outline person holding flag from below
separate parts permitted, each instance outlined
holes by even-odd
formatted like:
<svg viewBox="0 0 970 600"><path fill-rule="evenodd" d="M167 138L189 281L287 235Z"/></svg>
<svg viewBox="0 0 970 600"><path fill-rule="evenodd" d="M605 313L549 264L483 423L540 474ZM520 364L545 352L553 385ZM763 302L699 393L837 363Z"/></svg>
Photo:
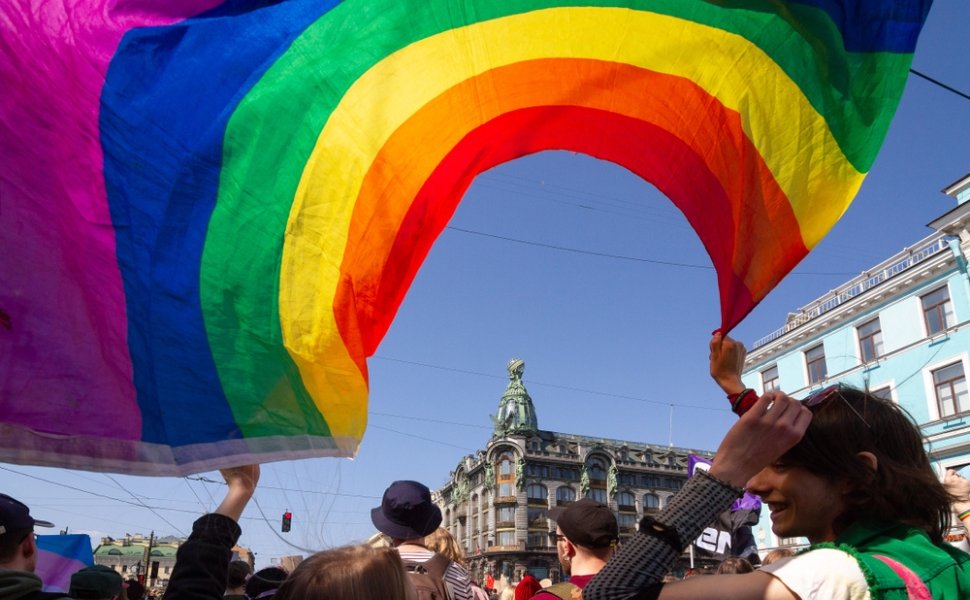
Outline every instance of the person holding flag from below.
<svg viewBox="0 0 970 600"><path fill-rule="evenodd" d="M4 600L70 599L66 595L58 593L46 593L41 591L43 584L40 578L35 573L38 555L38 550L34 533L34 526L53 527L53 523L33 518L27 506L21 502L5 494L0 494L0 597Z"/></svg>
<svg viewBox="0 0 970 600"><path fill-rule="evenodd" d="M946 544L942 537L949 524L951 497L934 472L925 453L919 429L901 407L863 391L834 385L799 402L776 390L759 397L744 390L740 377L745 350L738 342L716 333L711 341L710 372L737 406L747 408L722 441L710 470L694 476L655 518L643 518L638 532L584 589L583 600L677 599L730 598L740 600L879 600L912 599L957 600L970 598L970 555ZM780 537L806 536L812 545L808 551L747 574L700 577L662 585L661 580L669 565L712 519L743 494L745 488L760 496L771 512L772 530Z"/></svg>

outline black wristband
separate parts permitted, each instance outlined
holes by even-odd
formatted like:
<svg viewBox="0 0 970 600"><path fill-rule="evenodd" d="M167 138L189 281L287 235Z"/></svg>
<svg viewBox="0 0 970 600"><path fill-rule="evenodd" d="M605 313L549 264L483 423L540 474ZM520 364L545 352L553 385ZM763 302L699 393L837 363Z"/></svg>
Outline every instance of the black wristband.
<svg viewBox="0 0 970 600"><path fill-rule="evenodd" d="M678 554L683 551L685 547L676 529L649 516L646 516L641 519L639 526L639 532L648 535L655 537L663 541L674 550Z"/></svg>

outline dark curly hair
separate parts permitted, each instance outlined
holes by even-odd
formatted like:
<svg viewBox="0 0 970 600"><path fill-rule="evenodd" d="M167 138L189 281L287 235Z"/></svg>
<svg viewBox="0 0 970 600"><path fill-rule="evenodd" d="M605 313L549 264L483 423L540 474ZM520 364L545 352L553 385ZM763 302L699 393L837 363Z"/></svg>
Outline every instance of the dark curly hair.
<svg viewBox="0 0 970 600"><path fill-rule="evenodd" d="M859 519L873 519L899 522L925 531L934 543L943 544L943 535L949 526L951 497L932 469L923 445L923 438L913 418L900 406L867 392L846 386L842 387L812 409L814 417L802 440L781 459L785 463L801 467L825 479L847 481L851 487L846 499L848 508L835 522L839 531ZM868 462L858 456L859 452L870 452L878 459L877 470L873 471Z"/></svg>

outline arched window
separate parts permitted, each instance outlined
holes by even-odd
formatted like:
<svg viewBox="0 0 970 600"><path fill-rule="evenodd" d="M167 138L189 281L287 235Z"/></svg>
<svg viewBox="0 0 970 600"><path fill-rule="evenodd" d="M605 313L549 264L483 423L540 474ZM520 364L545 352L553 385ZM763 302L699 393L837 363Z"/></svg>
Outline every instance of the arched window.
<svg viewBox="0 0 970 600"><path fill-rule="evenodd" d="M643 500L643 505L644 511L653 510L658 510L660 507L660 498L655 494L649 493L644 495Z"/></svg>
<svg viewBox="0 0 970 600"><path fill-rule="evenodd" d="M560 506L568 505L576 500L576 491L569 487L559 487L556 492L556 503Z"/></svg>
<svg viewBox="0 0 970 600"><path fill-rule="evenodd" d="M532 483L527 486L527 496L529 504L547 504L548 500L548 494L547 489L544 485Z"/></svg>
<svg viewBox="0 0 970 600"><path fill-rule="evenodd" d="M629 492L621 492L616 495L618 510L631 510L635 511L635 496Z"/></svg>
<svg viewBox="0 0 970 600"><path fill-rule="evenodd" d="M515 456L512 451L506 450L497 455L497 472L496 483L498 487L498 492L497 496L500 498L510 498L516 496L515 481Z"/></svg>
<svg viewBox="0 0 970 600"><path fill-rule="evenodd" d="M590 456L586 462L586 468L589 479L589 489L586 496L600 503L607 503L607 468L605 459L599 456Z"/></svg>

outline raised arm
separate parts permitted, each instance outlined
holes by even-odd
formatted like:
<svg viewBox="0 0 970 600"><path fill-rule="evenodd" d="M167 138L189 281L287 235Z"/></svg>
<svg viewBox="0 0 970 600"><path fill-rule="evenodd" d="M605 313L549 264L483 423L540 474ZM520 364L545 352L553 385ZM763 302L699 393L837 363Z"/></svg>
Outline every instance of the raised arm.
<svg viewBox="0 0 970 600"><path fill-rule="evenodd" d="M232 549L242 532L238 524L243 511L254 493L261 471L257 464L226 469L220 471L227 484L227 491L223 500L213 513L205 514L195 522L190 537L178 549L174 568L164 596L165 600L221 600L225 592Z"/></svg>
<svg viewBox="0 0 970 600"><path fill-rule="evenodd" d="M721 443L709 472L698 471L658 514L655 519L643 518L637 534L623 544L617 554L583 590L583 600L627 600L662 597L678 597L675 583L662 593L662 577L687 546L694 539L741 495L746 482L763 468L774 462L799 441L811 420L811 412L781 392L769 392L756 401L750 410L731 428ZM763 595L771 579L765 575L767 579L751 578L746 585L759 586ZM752 593L756 598L759 590L753 589Z"/></svg>
<svg viewBox="0 0 970 600"><path fill-rule="evenodd" d="M943 482L947 490L954 498L951 505L954 512L961 522L953 525L962 525L965 529L967 534L970 535L970 481L951 469L947 469Z"/></svg>

